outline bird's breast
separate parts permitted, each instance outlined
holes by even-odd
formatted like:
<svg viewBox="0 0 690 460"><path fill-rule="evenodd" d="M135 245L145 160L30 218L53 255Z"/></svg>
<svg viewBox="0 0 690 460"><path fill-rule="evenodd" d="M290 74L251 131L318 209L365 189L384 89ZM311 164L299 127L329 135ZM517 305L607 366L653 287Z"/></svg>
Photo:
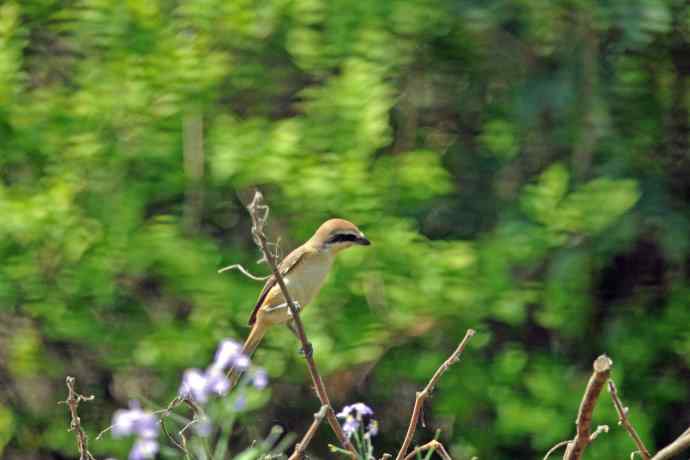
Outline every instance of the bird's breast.
<svg viewBox="0 0 690 460"><path fill-rule="evenodd" d="M332 260L329 256L318 255L305 256L305 260L301 261L285 278L288 289L293 299L300 303L303 307L310 303L318 293L326 279L332 264Z"/></svg>

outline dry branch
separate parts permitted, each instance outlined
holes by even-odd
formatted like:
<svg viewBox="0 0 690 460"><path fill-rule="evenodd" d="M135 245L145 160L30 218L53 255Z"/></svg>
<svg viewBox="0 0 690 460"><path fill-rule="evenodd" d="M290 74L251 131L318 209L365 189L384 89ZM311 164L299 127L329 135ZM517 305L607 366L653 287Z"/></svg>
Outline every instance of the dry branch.
<svg viewBox="0 0 690 460"><path fill-rule="evenodd" d="M326 417L340 444L356 458L356 453L336 417L322 379L319 373L310 350L313 348L307 338L301 318L277 265L275 256L270 250L269 244L263 229L268 213L268 207L262 203L263 199L262 194L257 190L248 208L252 221L252 234L263 255L263 259L269 265L291 313L297 334L302 346L308 369L318 397L322 405L328 406Z"/></svg>
<svg viewBox="0 0 690 460"><path fill-rule="evenodd" d="M302 459L307 448L316 433L326 414L330 407L326 405L323 405L318 412L314 414L314 419L301 441L296 444L293 454L289 458L289 460L297 460Z"/></svg>
<svg viewBox="0 0 690 460"><path fill-rule="evenodd" d="M94 456L88 451L88 440L86 435L81 426L81 422L78 413L78 407L80 402L93 400L95 396L85 396L76 392L75 387L75 378L67 375L66 379L66 383L68 390L68 396L66 400L58 402L68 406L71 418L70 427L69 431L74 431L80 456L80 460L95 460Z"/></svg>
<svg viewBox="0 0 690 460"><path fill-rule="evenodd" d="M626 407L624 407L618 396L617 389L613 380L608 380L608 388L615 408L619 417L619 424L623 425L633 440L643 460L650 460L651 455L628 418L628 411Z"/></svg>
<svg viewBox="0 0 690 460"><path fill-rule="evenodd" d="M431 394L440 378L448 369L451 365L458 361L468 342L475 334L475 330L468 329L464 337L456 349L444 363L439 367L423 390L417 393L416 398L407 432L401 447L396 457L396 460L401 460L403 459L412 441L424 403Z"/></svg>
<svg viewBox="0 0 690 460"><path fill-rule="evenodd" d="M404 460L411 460L415 458L418 454L424 451L432 450L438 453L439 456L444 460L452 460L452 459L442 444L436 440L433 440L423 445L418 447L417 447L410 452L410 454L405 457L404 456Z"/></svg>
<svg viewBox="0 0 690 460"><path fill-rule="evenodd" d="M690 429L688 429L680 436L677 439L654 455L651 460L665 460L670 459L677 455L681 452L689 448L690 448Z"/></svg>
<svg viewBox="0 0 690 460"><path fill-rule="evenodd" d="M579 460L587 446L592 442L591 429L592 415L597 399L609 377L611 368L613 364L611 359L605 355L601 355L593 362L593 373L590 378L579 408L576 424L577 428L575 438L568 443L563 459L566 460Z"/></svg>

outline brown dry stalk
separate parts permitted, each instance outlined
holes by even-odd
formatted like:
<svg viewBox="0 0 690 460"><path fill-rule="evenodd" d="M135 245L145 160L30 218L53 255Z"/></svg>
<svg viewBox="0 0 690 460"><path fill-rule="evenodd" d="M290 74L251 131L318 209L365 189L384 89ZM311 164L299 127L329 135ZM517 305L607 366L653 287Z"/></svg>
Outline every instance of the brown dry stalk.
<svg viewBox="0 0 690 460"><path fill-rule="evenodd" d="M605 355L601 355L593 362L593 372L590 378L580 405L576 422L577 429L575 438L568 443L563 459L566 460L579 460L585 449L593 439L591 436L591 429L592 415L597 399L609 377L611 368L613 364L611 359Z"/></svg>
<svg viewBox="0 0 690 460"><path fill-rule="evenodd" d="M690 447L690 428L682 434L677 439L667 446L660 450L657 454L653 456L651 460L667 460L672 458Z"/></svg>
<svg viewBox="0 0 690 460"><path fill-rule="evenodd" d="M401 447L396 457L396 460L403 460L408 449L412 441L422 410L424 402L428 399L442 375L449 369L451 365L458 361L468 342L475 334L474 329L468 329L464 337L456 349L444 363L439 367L431 378L426 386L422 391L417 393L416 398L407 432Z"/></svg>
<svg viewBox="0 0 690 460"><path fill-rule="evenodd" d="M310 375L320 403L329 407L326 413L327 420L343 449L350 451L352 456L356 458L356 452L342 429L333 409L322 378L319 373L311 353L311 345L307 338L301 318L277 265L275 257L271 251L263 229L267 215L268 207L262 203L263 199L262 194L257 190L248 208L252 221L252 234L263 255L264 259L271 269L286 301L290 310L297 334L302 346ZM265 214L260 215L261 211Z"/></svg>
<svg viewBox="0 0 690 460"><path fill-rule="evenodd" d="M629 420L627 413L627 408L624 407L618 395L616 386L613 380L608 380L608 388L615 408L619 417L619 424L623 425L633 440L643 460L650 460L651 456L649 452L633 426Z"/></svg>
<svg viewBox="0 0 690 460"><path fill-rule="evenodd" d="M66 400L58 402L61 404L65 404L68 406L71 418L70 427L69 431L74 431L80 456L80 460L95 460L94 456L88 451L88 440L86 434L81 426L81 422L78 413L78 407L80 402L93 400L95 396L85 396L76 392L75 387L75 378L67 375L66 380L66 385L68 389L68 396Z"/></svg>
<svg viewBox="0 0 690 460"><path fill-rule="evenodd" d="M307 448L326 415L327 411L332 410L329 406L323 405L319 411L314 414L314 419L301 441L296 444L293 454L289 458L289 460L297 460L302 459Z"/></svg>

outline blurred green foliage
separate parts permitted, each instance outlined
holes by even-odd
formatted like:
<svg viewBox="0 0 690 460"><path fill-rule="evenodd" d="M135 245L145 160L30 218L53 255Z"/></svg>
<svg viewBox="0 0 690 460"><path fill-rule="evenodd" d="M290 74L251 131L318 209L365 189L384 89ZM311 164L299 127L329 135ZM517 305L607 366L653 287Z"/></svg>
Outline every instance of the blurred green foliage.
<svg viewBox="0 0 690 460"><path fill-rule="evenodd" d="M416 388L422 385L470 326L479 331L459 365L445 376L427 412L429 437L437 426L456 459L535 458L574 432L573 418L594 357L604 351L614 359L614 377L635 424L650 449L661 447L690 425L690 164L689 143L690 9L685 1L399 0L366 2L349 0L126 0L5 0L0 7L0 452L4 458L76 458L76 449L62 405L65 375L76 375L80 390L97 398L82 408L82 421L92 434L107 425L113 410L135 397L165 405L177 389L183 368L205 366L219 339L246 335L244 326L260 286L238 274L215 274L222 265L239 262L260 273L243 203L254 186L261 186L271 207L271 236L280 237L283 254L302 242L324 219L338 215L356 222L373 241L372 247L344 252L317 302L304 312L305 323L336 405L365 399L382 423L378 449L393 451L402 438ZM276 421L301 434L317 407L294 339L287 330L271 332L255 358L272 375L272 396L232 438L237 452ZM595 413L595 422L613 425L586 453L590 459L625 458L633 448L604 394ZM125 458L128 446L107 439L91 443L93 453ZM332 435L323 429L312 450L323 458Z"/></svg>

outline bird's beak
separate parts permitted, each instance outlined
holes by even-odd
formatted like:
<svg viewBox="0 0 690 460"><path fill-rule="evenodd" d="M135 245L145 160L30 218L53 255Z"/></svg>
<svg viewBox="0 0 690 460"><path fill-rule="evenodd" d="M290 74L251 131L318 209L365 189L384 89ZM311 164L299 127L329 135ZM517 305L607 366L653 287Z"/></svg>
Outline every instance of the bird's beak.
<svg viewBox="0 0 690 460"><path fill-rule="evenodd" d="M371 243L370 240L367 239L364 235L365 234L361 234L361 236L356 240L356 244L367 246L372 244Z"/></svg>

